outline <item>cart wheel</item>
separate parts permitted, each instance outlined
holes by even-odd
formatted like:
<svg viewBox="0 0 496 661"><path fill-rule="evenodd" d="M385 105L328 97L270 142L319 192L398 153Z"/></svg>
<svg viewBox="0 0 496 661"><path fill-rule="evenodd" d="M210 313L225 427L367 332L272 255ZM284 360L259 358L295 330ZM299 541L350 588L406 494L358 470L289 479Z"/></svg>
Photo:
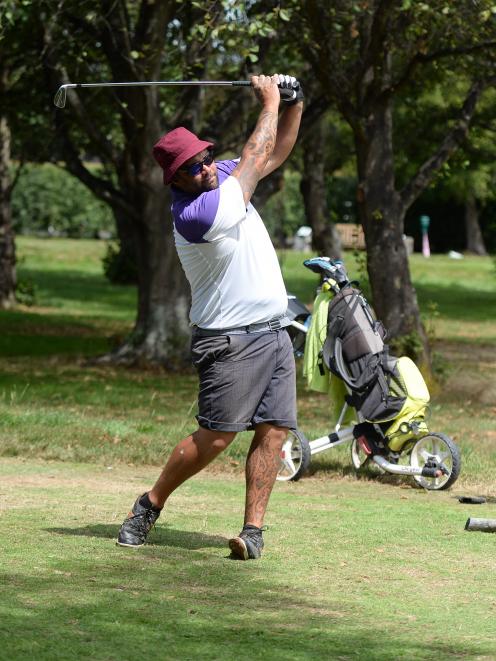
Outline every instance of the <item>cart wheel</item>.
<svg viewBox="0 0 496 661"><path fill-rule="evenodd" d="M446 473L439 477L433 478L421 476L414 476L415 481L424 488L430 490L443 490L449 488L456 480L460 474L461 464L461 458L460 451L458 447L451 438L441 433L429 433L418 440L413 446L410 457L410 465L416 467L424 467L427 462L433 460L442 465L446 468Z"/></svg>
<svg viewBox="0 0 496 661"><path fill-rule="evenodd" d="M276 480L283 481L291 480L295 481L299 480L310 465L311 455L311 449L308 441L302 432L298 430L289 430L287 438L281 450L281 466Z"/></svg>
<svg viewBox="0 0 496 661"><path fill-rule="evenodd" d="M354 467L356 471L358 471L368 464L369 457L364 451L358 442L356 438L353 438L351 445L351 460Z"/></svg>

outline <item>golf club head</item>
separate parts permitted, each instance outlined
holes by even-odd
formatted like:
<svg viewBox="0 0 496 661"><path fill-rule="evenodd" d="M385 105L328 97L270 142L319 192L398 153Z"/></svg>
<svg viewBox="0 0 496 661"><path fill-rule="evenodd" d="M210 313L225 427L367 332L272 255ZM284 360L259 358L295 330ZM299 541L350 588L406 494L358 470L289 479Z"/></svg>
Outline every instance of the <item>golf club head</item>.
<svg viewBox="0 0 496 661"><path fill-rule="evenodd" d="M65 85L62 85L58 90L55 95L54 100L54 105L58 107L59 108L64 108L66 104L67 91Z"/></svg>

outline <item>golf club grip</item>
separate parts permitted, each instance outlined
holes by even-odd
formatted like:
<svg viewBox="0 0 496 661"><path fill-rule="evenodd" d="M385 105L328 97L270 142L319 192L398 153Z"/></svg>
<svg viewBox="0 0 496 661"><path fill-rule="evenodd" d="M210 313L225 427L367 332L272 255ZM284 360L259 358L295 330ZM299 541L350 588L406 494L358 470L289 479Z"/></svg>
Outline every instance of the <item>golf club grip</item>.
<svg viewBox="0 0 496 661"><path fill-rule="evenodd" d="M279 87L280 91L281 98L290 99L294 98L294 90L289 89L285 88L280 88ZM232 81L231 85L236 86L242 86L247 87L251 86L251 82L249 81L243 80L245 81Z"/></svg>

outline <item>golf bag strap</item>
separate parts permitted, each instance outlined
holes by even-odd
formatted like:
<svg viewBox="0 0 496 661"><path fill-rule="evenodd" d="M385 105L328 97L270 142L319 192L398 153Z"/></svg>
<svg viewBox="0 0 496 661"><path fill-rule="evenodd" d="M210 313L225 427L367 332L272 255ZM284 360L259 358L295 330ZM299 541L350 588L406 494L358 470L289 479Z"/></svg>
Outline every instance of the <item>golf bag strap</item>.
<svg viewBox="0 0 496 661"><path fill-rule="evenodd" d="M326 347L324 346L322 353L325 361L329 365L331 370L339 376L353 392L361 393L367 389L377 381L379 381L384 400L387 396L388 392L388 385L382 369L372 369L367 372L363 372L359 377L355 378L351 376L348 369L343 355L342 344L340 338L334 338L334 345L332 348L331 343ZM383 362L383 357L376 356L377 362L376 368L388 364Z"/></svg>
<svg viewBox="0 0 496 661"><path fill-rule="evenodd" d="M326 338L319 356L319 359L321 363L323 362L326 367L332 371L335 367L335 344L339 339L340 327L344 320L341 316L332 317L328 323L328 328Z"/></svg>
<svg viewBox="0 0 496 661"><path fill-rule="evenodd" d="M377 379L379 383L382 393L382 400L385 401L387 400L389 392L388 384L385 376L385 372L388 368L388 352L387 347L384 347L382 358L380 364L383 368L377 370Z"/></svg>
<svg viewBox="0 0 496 661"><path fill-rule="evenodd" d="M350 389L354 390L358 390L358 379L355 379L350 376L347 368L344 361L342 349L342 344L340 339L336 337L335 341L333 354L334 362L336 368L339 373L340 378L347 384Z"/></svg>

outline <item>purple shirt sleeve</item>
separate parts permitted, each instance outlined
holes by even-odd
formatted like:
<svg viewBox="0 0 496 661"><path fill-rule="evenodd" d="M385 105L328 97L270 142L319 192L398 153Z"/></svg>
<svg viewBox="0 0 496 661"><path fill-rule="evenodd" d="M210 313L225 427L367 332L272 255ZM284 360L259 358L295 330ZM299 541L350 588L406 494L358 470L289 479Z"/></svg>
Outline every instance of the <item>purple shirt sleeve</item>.
<svg viewBox="0 0 496 661"><path fill-rule="evenodd" d="M190 199L173 203L173 213L176 230L190 243L205 243L204 235L211 227L215 219L219 204L220 192L218 188L217 189L203 193L192 200Z"/></svg>
<svg viewBox="0 0 496 661"><path fill-rule="evenodd" d="M237 160L229 160L221 161L217 162L217 166L219 182L219 185L229 176L233 173L232 172L239 163L239 159Z"/></svg>
<svg viewBox="0 0 496 661"><path fill-rule="evenodd" d="M172 207L172 213L176 229L189 243L205 243L204 235L208 232L214 223L219 205L220 191L217 187L215 190L205 192L196 197L183 194L179 191L174 191L174 197ZM219 185L228 178L238 163L238 161L227 160L217 162Z"/></svg>

